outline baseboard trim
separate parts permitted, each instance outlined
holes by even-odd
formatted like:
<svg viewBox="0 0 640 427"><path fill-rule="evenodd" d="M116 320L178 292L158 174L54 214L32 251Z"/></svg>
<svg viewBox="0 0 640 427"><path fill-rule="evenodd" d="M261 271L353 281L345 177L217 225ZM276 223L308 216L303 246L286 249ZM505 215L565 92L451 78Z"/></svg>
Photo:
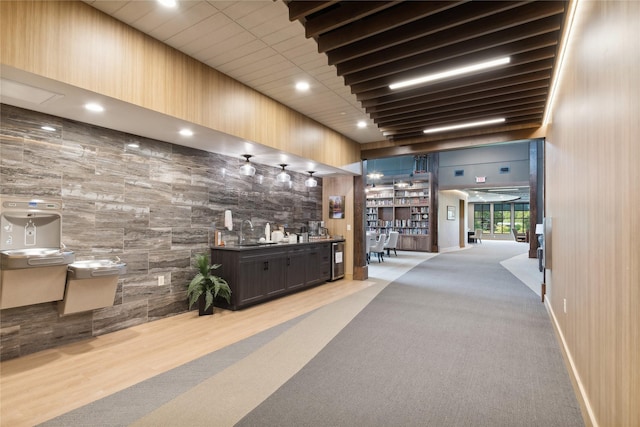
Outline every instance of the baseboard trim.
<svg viewBox="0 0 640 427"><path fill-rule="evenodd" d="M554 329L560 341L562 353L569 370L569 374L576 393L577 399L580 406L583 418L587 426L598 427L599 426L579 374L578 373L572 356L569 350L563 333L559 326L556 316L549 302L549 298L544 298L544 304L551 318Z"/></svg>

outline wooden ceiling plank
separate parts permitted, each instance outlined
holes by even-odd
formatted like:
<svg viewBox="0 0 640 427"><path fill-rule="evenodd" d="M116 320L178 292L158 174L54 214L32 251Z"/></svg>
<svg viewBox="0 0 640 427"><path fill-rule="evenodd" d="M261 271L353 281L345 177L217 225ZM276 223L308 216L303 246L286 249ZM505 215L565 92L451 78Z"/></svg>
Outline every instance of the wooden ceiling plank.
<svg viewBox="0 0 640 427"><path fill-rule="evenodd" d="M506 70L508 74L510 68L529 63L537 62L545 60L551 60L550 66L552 66L556 51L554 45L544 48L533 51L515 55L511 55L511 63L503 69L499 70L488 70L465 78L464 81L471 79L479 82L495 80L494 76L498 76L502 75L501 71ZM378 82L372 90L362 91L368 87L365 85L351 86L352 93L355 93L358 101L362 101L383 96L391 95L399 98L412 96L412 92L415 92L418 88L411 90L398 90L394 91L389 89L388 85L382 86ZM463 79L449 79L440 83L439 86L456 85L458 80ZM430 87L435 85L426 85Z"/></svg>
<svg viewBox="0 0 640 427"><path fill-rule="evenodd" d="M492 19L487 19L488 22L475 28L477 23L473 23L473 29L462 31L456 28L418 39L353 60L335 66L339 76L349 76L357 72L392 63L429 52L429 56L433 57L435 62L436 58L451 58L468 54L480 50L484 50L544 34L559 31L563 22L558 14L541 20L515 23L505 28L503 24L494 24L495 29L487 25ZM362 82L354 79L354 83Z"/></svg>
<svg viewBox="0 0 640 427"><path fill-rule="evenodd" d="M303 20L307 16L329 7L338 1L298 1L292 0L287 3L289 10L289 20L292 21L299 20Z"/></svg>
<svg viewBox="0 0 640 427"><path fill-rule="evenodd" d="M499 2L469 2L414 22L350 44L327 52L329 60L329 65L336 65L351 60L419 38L455 27L461 26L469 22L507 10L514 8L522 4L521 2L501 1ZM478 5L482 5L481 9Z"/></svg>
<svg viewBox="0 0 640 427"><path fill-rule="evenodd" d="M426 1L416 2L409 1L405 2L396 2L393 7L386 10L382 13L379 13L360 20L343 28L337 29L317 37L319 52L326 52L366 38L390 29L398 27L417 20L424 17L455 6L461 2L454 1Z"/></svg>
<svg viewBox="0 0 640 427"><path fill-rule="evenodd" d="M497 103L493 102L466 108L452 108L447 110L443 110L437 114L425 114L400 120L388 121L384 121L376 123L381 131L396 130L400 130L417 125L421 126L429 120L437 121L451 117L456 117L461 115L478 116L485 116L493 111L503 111L516 112L522 110L544 110L546 96L541 98L517 100L509 102Z"/></svg>
<svg viewBox="0 0 640 427"><path fill-rule="evenodd" d="M551 73L553 65L553 60L545 60L538 62L527 64L512 68L501 73L494 74L491 79L487 79L480 82L472 78L460 79L455 86L447 84L434 85L417 90L410 93L394 94L362 101L362 107L367 110L382 111L386 109L408 104L413 100L420 99L426 96L433 96L437 94L445 96L452 94L459 95L471 90L477 89L478 91L487 90L493 90L512 85L517 85L532 81L548 81L551 77Z"/></svg>
<svg viewBox="0 0 640 427"><path fill-rule="evenodd" d="M316 37L322 34L351 23L388 8L394 6L394 2L386 1L359 1L357 2L339 2L337 7L312 17L308 17L305 24L305 34L307 38Z"/></svg>
<svg viewBox="0 0 640 427"><path fill-rule="evenodd" d="M395 112L392 114L380 115L376 117L370 116L374 123L380 125L391 126L400 125L406 122L433 114L476 108L490 105L501 104L506 106L513 107L533 102L540 102L544 103L548 92L543 89L538 95L527 95L521 92L488 98L479 98L471 102L461 101L453 102L449 104L435 105L427 105L423 108L418 108L400 113Z"/></svg>
<svg viewBox="0 0 640 427"><path fill-rule="evenodd" d="M455 114L455 113L446 114L435 117L430 116L429 119L411 124L401 127L395 127L386 128L380 125L378 129L386 135L395 135L423 130L432 127L436 127L452 125L483 120L499 117L504 117L506 121L513 117L542 115L544 108L544 103L541 104L524 106L521 108L488 108L484 110L480 110Z"/></svg>
<svg viewBox="0 0 640 427"><path fill-rule="evenodd" d="M397 110L410 109L431 102L445 101L450 98L461 97L489 97L495 94L501 95L507 93L527 92L533 90L548 90L551 77L551 71L547 70L528 74L509 80L509 84L499 80L493 82L470 85L450 90L425 93L421 95L382 104L366 108L367 114L391 114Z"/></svg>
<svg viewBox="0 0 640 427"><path fill-rule="evenodd" d="M474 45L471 50L465 50L463 45L455 49L451 47L441 49L436 53L426 53L353 74L344 77L345 83L351 87L353 94L377 88L387 87L394 82L415 78L427 74L460 67L498 57L511 56L513 62L515 57L530 52L551 47L555 50L557 45L558 31L544 34L535 37L484 49Z"/></svg>
<svg viewBox="0 0 640 427"><path fill-rule="evenodd" d="M520 87L526 85L510 86L496 90L481 91L450 98L444 98L434 101L427 97L421 102L399 108L395 108L380 112L369 112L368 114L371 119L375 121L379 119L386 118L391 120L397 116L404 116L410 114L418 114L431 109L446 109L465 102L471 104L478 101L491 100L495 100L495 102L507 102L514 99L538 97L542 96L546 97L548 93L548 85L541 83L539 88L531 89L523 89Z"/></svg>

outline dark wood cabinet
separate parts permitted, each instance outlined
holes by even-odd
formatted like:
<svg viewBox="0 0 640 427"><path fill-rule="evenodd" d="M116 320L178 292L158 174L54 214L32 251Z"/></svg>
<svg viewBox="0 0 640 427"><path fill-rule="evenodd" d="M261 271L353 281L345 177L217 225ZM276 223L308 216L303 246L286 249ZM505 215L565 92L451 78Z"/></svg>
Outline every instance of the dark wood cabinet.
<svg viewBox="0 0 640 427"><path fill-rule="evenodd" d="M307 258L307 284L310 285L321 283L330 279L330 266L331 248L330 244L316 244L309 246Z"/></svg>
<svg viewBox="0 0 640 427"><path fill-rule="evenodd" d="M235 310L325 282L330 279L331 265L331 241L304 244L276 245L267 247L235 248L212 248L211 253L212 264L222 264L216 273L228 281L232 291L230 305L223 301L215 304Z"/></svg>
<svg viewBox="0 0 640 427"><path fill-rule="evenodd" d="M293 248L289 250L287 254L286 273L286 281L287 289L292 290L302 288L306 285L307 265L307 248L303 247L298 248Z"/></svg>

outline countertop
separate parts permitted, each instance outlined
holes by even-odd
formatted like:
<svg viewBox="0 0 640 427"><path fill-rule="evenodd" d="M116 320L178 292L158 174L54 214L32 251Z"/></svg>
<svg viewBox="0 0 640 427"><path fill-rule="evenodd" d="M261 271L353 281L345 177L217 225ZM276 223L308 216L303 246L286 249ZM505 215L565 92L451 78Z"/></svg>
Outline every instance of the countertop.
<svg viewBox="0 0 640 427"><path fill-rule="evenodd" d="M253 243L246 245L240 245L234 244L223 246L214 246L210 248L213 250L236 251L247 251L274 248L292 247L310 245L321 243L345 242L344 238L333 237L331 238L314 239L304 243L293 243L283 242L275 243L271 242L259 243Z"/></svg>

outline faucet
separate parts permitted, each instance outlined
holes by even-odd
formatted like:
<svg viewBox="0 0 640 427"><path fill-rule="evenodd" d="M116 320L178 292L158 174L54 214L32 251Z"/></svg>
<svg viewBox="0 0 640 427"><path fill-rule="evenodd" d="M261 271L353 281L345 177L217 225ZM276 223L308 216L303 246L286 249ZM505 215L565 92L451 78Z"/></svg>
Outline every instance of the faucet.
<svg viewBox="0 0 640 427"><path fill-rule="evenodd" d="M249 224L251 230L253 231L253 225L251 221L249 220L243 220L240 227L240 238L239 243L242 244L243 244L245 239L243 229L244 231L244 224L247 223Z"/></svg>

